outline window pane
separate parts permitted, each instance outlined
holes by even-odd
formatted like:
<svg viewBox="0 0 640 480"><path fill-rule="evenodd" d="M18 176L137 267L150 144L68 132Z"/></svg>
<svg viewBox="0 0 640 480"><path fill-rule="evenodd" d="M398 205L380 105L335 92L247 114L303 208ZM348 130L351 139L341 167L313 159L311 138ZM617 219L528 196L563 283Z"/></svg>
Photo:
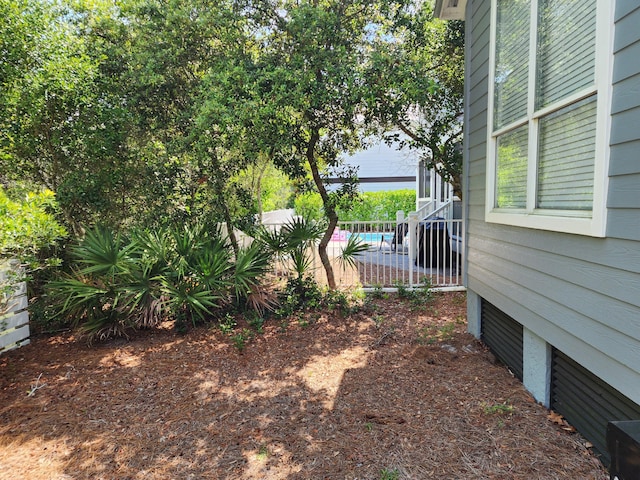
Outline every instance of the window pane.
<svg viewBox="0 0 640 480"><path fill-rule="evenodd" d="M500 136L497 140L496 201L496 207L503 208L526 208L528 137L528 124Z"/></svg>
<svg viewBox="0 0 640 480"><path fill-rule="evenodd" d="M497 21L496 44L494 128L499 129L525 116L527 112L529 37L530 13L530 0L497 0Z"/></svg>
<svg viewBox="0 0 640 480"><path fill-rule="evenodd" d="M537 66L537 92L536 107L540 109L594 84L595 78L596 0L569 1L565 0L540 0L539 11Z"/></svg>
<svg viewBox="0 0 640 480"><path fill-rule="evenodd" d="M539 157L537 207L547 209L582 210L592 210L595 152L596 124L596 95L541 119L539 125Z"/></svg>

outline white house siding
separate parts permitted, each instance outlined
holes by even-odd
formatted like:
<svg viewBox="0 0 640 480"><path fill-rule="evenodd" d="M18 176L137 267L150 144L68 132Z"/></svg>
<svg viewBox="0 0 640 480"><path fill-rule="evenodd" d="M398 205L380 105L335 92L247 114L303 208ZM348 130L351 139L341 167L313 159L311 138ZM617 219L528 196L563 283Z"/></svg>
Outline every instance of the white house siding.
<svg viewBox="0 0 640 480"><path fill-rule="evenodd" d="M516 320L533 333L563 352L636 403L640 404L640 129L640 29L640 7L637 0L619 0L616 9L616 20L610 172L607 237L603 239L485 223L486 122L487 106L490 1L474 0L467 5L467 44L468 48L465 165L467 176L465 203L467 226L467 285L472 303L479 295ZM476 312L477 307L471 304L470 313Z"/></svg>
<svg viewBox="0 0 640 480"><path fill-rule="evenodd" d="M417 171L418 153L406 147L402 149L396 144L390 146L382 141L352 155L344 156L345 163L352 166L358 167L358 177L398 177L415 176ZM416 189L416 182L415 180L408 182L361 183L359 187L360 191L365 192L405 189Z"/></svg>

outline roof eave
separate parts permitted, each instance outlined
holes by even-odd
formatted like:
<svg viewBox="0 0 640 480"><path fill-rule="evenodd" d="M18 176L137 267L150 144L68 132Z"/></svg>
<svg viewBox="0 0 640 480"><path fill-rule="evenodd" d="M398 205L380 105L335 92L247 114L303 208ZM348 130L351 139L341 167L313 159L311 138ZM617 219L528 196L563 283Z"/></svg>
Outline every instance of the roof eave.
<svg viewBox="0 0 640 480"><path fill-rule="evenodd" d="M465 18L467 0L436 0L434 11L434 16L443 20L464 20Z"/></svg>

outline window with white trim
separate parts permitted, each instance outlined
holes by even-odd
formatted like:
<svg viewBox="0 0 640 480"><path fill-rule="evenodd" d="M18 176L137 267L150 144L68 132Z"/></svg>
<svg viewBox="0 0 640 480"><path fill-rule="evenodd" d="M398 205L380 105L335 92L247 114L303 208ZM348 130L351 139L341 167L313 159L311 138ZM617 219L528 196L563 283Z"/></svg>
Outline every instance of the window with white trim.
<svg viewBox="0 0 640 480"><path fill-rule="evenodd" d="M536 228L597 236L604 236L606 215L605 198L607 179L611 70L612 6L607 0L492 0L492 18L488 136L487 191L487 221Z"/></svg>

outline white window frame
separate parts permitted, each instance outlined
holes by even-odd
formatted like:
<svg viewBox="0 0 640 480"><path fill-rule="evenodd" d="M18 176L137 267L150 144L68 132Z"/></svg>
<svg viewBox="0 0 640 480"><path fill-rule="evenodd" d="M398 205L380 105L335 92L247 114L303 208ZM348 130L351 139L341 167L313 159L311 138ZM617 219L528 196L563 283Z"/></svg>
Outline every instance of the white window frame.
<svg viewBox="0 0 640 480"><path fill-rule="evenodd" d="M615 2L608 0L597 0L596 20L595 85L553 104L535 111L535 98L536 65L537 13L538 0L531 0L532 5L528 81L528 103L527 116L494 132L494 111L497 14L497 0L491 0L491 15L487 125L487 161L485 222L599 237L604 237L606 233L608 176L613 65L614 11ZM552 112L590 96L597 92L597 112L593 202L592 211L550 210L535 208L537 187L537 144L539 119ZM500 135L520 126L528 124L529 134L527 185L527 205L525 209L501 208L496 207L496 186L497 140Z"/></svg>

